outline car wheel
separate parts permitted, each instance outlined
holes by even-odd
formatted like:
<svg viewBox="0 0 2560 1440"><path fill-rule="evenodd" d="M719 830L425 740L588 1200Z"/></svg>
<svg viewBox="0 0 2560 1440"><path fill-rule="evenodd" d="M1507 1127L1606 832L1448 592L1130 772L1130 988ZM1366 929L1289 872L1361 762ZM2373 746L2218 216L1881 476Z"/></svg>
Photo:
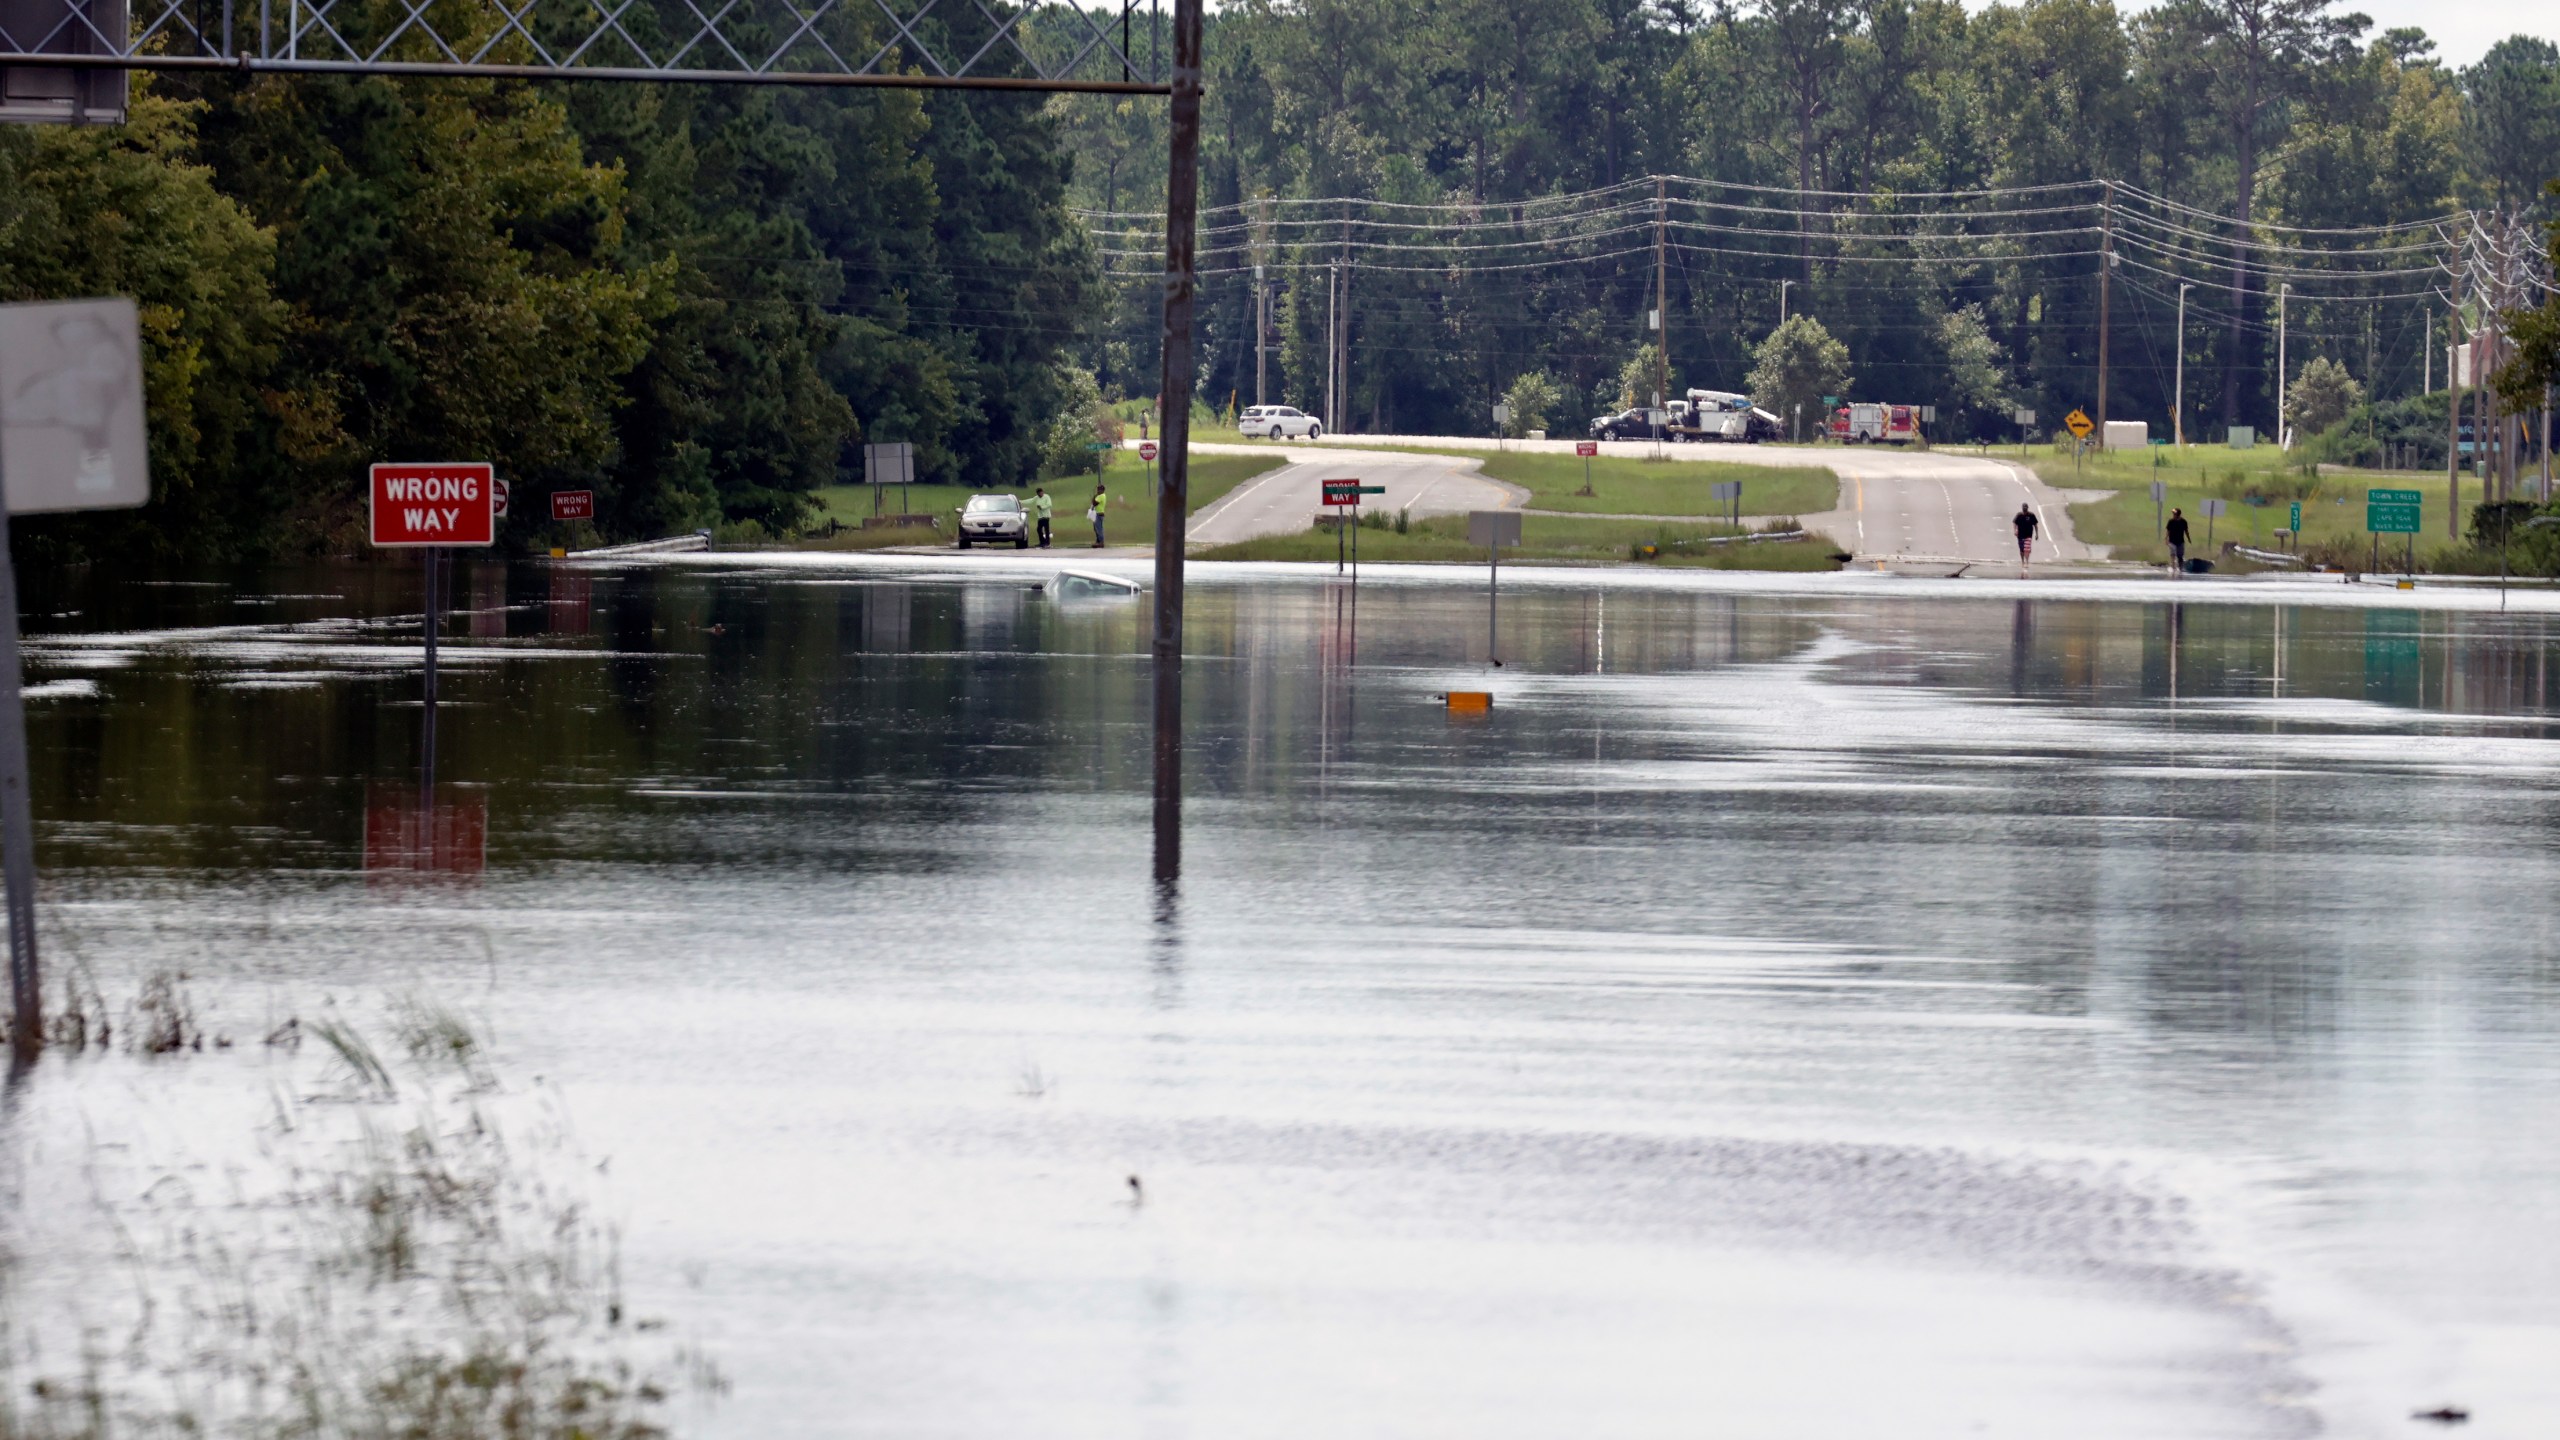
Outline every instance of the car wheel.
<svg viewBox="0 0 2560 1440"><path fill-rule="evenodd" d="M1604 441L1613 442L1617 441L1619 438L1618 432L1614 429L1603 430L1600 438Z"/></svg>
<svg viewBox="0 0 2560 1440"><path fill-rule="evenodd" d="M1322 438L1323 432L1321 424L1311 425L1306 433L1306 437L1311 441Z"/></svg>
<svg viewBox="0 0 2560 1440"><path fill-rule="evenodd" d="M971 548L971 540L964 535L959 538L957 542L957 548L964 550Z"/></svg>
<svg viewBox="0 0 2560 1440"><path fill-rule="evenodd" d="M1018 536L1015 542L1017 549L1028 549L1029 541L1027 536Z"/></svg>

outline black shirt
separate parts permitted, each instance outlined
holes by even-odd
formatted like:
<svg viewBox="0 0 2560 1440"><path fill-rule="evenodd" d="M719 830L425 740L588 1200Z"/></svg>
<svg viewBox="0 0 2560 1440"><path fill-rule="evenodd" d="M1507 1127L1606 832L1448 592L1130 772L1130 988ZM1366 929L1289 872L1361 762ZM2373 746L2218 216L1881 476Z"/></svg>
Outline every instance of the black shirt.
<svg viewBox="0 0 2560 1440"><path fill-rule="evenodd" d="M2189 532L2189 523L2183 516L2173 516L2166 524L2166 537L2171 544L2183 546L2187 540Z"/></svg>
<svg viewBox="0 0 2560 1440"><path fill-rule="evenodd" d="M2037 533L2038 519L2031 511L2021 510L2013 519L2013 526L2018 537L2022 540L2031 538Z"/></svg>

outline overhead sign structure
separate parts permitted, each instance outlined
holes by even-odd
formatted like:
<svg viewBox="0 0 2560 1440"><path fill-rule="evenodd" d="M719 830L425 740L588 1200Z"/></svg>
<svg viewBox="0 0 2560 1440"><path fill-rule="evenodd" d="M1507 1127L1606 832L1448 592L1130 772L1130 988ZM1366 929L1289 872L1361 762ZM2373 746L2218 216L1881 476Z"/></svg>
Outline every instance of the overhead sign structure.
<svg viewBox="0 0 2560 1440"><path fill-rule="evenodd" d="M2422 496L2420 491L2372 489L2367 492L2366 528L2373 534L2393 533L2414 534L2419 532Z"/></svg>
<svg viewBox="0 0 2560 1440"><path fill-rule="evenodd" d="M594 494L592 490L554 491L550 497L551 517L556 523L592 519L595 513Z"/></svg>
<svg viewBox="0 0 2560 1440"><path fill-rule="evenodd" d="M11 1032L23 1056L31 1056L43 1037L40 973L35 928L35 874L16 593L6 517L18 513L135 507L148 503L149 487L137 310L127 298L0 306L0 871L4 871L10 956ZM5 76L11 96L40 92L21 88L22 71ZM115 82L119 119L123 81Z"/></svg>
<svg viewBox="0 0 2560 1440"><path fill-rule="evenodd" d="M2076 408L2065 417L2064 425L2076 439L2085 440L2095 429L2095 424L2083 410Z"/></svg>
<svg viewBox="0 0 2560 1440"><path fill-rule="evenodd" d="M378 547L490 546L495 541L496 479L493 466L484 462L374 464L370 470L371 543Z"/></svg>

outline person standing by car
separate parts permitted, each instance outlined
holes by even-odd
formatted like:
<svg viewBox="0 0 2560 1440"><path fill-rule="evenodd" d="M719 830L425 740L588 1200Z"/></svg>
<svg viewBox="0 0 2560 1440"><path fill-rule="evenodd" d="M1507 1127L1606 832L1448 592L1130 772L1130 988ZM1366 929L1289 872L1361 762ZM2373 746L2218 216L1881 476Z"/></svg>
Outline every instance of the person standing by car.
<svg viewBox="0 0 2560 1440"><path fill-rule="evenodd" d="M1054 506L1053 498L1046 495L1044 487L1035 487L1035 494L1032 504L1032 508L1037 530L1037 542L1040 548L1051 548L1051 528Z"/></svg>
<svg viewBox="0 0 2560 1440"><path fill-rule="evenodd" d="M2190 531L2189 523L2183 515L2182 509L2173 507L2165 526L2165 535L2169 547L2173 572L2183 574L2187 565L2185 553Z"/></svg>
<svg viewBox="0 0 2560 1440"><path fill-rule="evenodd" d="M1105 548L1105 518L1107 507L1107 494L1102 484L1098 481L1088 509L1088 515L1093 531L1093 548Z"/></svg>

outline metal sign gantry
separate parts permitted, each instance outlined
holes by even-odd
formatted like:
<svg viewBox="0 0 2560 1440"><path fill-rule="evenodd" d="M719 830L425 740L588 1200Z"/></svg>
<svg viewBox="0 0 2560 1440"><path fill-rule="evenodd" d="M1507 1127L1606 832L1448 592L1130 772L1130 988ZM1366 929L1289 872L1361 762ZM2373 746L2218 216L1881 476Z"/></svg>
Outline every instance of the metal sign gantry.
<svg viewBox="0 0 2560 1440"><path fill-rule="evenodd" d="M1172 83L1164 15L1153 0L1093 8L1061 4L1012 5L981 0L138 0L0 0L0 103L8 120L113 118L122 103L122 73L133 70L587 80L1170 94Z"/></svg>

